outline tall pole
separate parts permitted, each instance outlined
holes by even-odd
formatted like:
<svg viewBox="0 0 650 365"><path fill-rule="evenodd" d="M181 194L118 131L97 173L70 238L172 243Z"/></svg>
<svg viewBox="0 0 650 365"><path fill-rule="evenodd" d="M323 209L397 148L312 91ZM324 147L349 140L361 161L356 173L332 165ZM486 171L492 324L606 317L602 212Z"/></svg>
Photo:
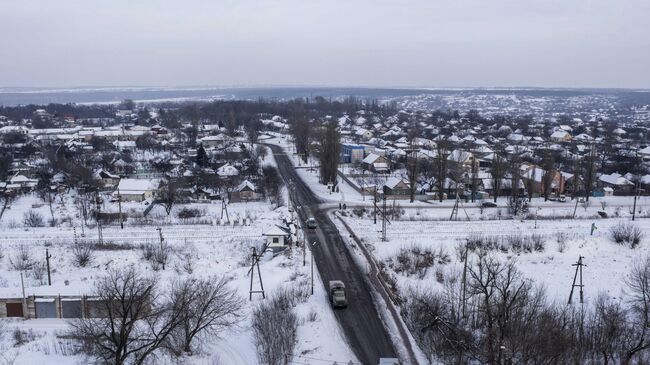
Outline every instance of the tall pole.
<svg viewBox="0 0 650 365"><path fill-rule="evenodd" d="M119 217L121 229L124 229L123 218L122 212L121 197L120 189L118 187L118 199Z"/></svg>
<svg viewBox="0 0 650 365"><path fill-rule="evenodd" d="M640 189L640 181L637 181L637 183L635 189L634 200L632 216L632 221L636 220L635 219L635 217L637 198L638 193L639 195Z"/></svg>
<svg viewBox="0 0 650 365"><path fill-rule="evenodd" d="M97 216L96 216L98 231L98 241L99 245L103 245L103 238L101 220L101 198L100 198L98 193L97 192L96 198Z"/></svg>
<svg viewBox="0 0 650 365"><path fill-rule="evenodd" d="M51 277L50 264L50 260L51 256L49 253L48 249L46 249L46 264L48 279L48 285L51 286Z"/></svg>
<svg viewBox="0 0 650 365"><path fill-rule="evenodd" d="M314 246L318 243L315 241L314 240L310 249L310 253L311 271L311 292L312 296L314 292L314 261L313 250Z"/></svg>
<svg viewBox="0 0 650 365"><path fill-rule="evenodd" d="M166 257L164 257L164 249L163 244L164 240L161 227L158 227L157 229L159 233L160 241L161 258L162 257L163 257L162 264L162 269L165 270L165 265Z"/></svg>
<svg viewBox="0 0 650 365"><path fill-rule="evenodd" d="M26 318L28 318L27 311L27 303L25 293L25 289L23 276L23 272L21 271L20 275L21 279L22 294L23 310L23 316Z"/></svg>

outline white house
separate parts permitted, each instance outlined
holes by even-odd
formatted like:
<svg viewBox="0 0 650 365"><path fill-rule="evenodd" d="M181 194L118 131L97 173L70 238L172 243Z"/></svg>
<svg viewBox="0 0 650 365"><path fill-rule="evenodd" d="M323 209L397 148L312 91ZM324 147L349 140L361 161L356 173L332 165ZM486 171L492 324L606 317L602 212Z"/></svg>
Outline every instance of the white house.
<svg viewBox="0 0 650 365"><path fill-rule="evenodd" d="M124 201L133 201L140 202L145 200L152 199L156 196L160 183L160 180L156 179L121 179L118 184L117 189L113 194L114 196L118 196Z"/></svg>
<svg viewBox="0 0 650 365"><path fill-rule="evenodd" d="M277 226L274 226L263 234L266 238L267 247L274 251L279 251L285 249L289 244L290 232L283 229Z"/></svg>

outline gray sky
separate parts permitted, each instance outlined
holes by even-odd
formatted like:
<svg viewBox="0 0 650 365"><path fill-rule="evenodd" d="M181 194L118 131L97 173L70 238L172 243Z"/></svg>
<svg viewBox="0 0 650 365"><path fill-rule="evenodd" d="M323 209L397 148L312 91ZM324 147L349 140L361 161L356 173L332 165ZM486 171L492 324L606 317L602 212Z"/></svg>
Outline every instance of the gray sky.
<svg viewBox="0 0 650 365"><path fill-rule="evenodd" d="M650 88L650 0L363 0L176 0L0 0L0 86L105 86L126 85L159 86L205 85L222 86L317 85L342 86L485 86L604 87Z"/></svg>

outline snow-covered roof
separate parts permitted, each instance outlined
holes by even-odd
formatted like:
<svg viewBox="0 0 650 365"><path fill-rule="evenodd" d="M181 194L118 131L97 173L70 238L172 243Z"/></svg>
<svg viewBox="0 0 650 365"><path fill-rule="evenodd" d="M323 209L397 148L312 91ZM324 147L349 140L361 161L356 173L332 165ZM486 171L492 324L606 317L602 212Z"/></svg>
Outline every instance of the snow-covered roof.
<svg viewBox="0 0 650 365"><path fill-rule="evenodd" d="M599 180L605 183L612 185L620 186L633 185L633 183L618 173L613 173L608 175L604 174L599 177Z"/></svg>
<svg viewBox="0 0 650 365"><path fill-rule="evenodd" d="M130 179L126 178L120 180L117 188L121 194L143 194L148 191L156 190L159 186L161 180L155 179Z"/></svg>

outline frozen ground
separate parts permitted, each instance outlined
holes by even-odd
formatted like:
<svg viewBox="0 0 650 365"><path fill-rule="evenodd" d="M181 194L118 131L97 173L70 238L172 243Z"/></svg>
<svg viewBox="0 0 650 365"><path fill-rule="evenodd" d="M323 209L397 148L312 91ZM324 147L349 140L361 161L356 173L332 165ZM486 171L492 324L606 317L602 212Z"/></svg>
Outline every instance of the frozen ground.
<svg viewBox="0 0 650 365"><path fill-rule="evenodd" d="M116 224L103 227L103 241L115 244L115 249L95 251L92 263L86 269L73 265L72 247L76 234L78 240L97 241L98 231L94 226L85 227L82 238L80 210L72 192L53 205L54 216L61 223L54 227L24 227L23 214L33 209L47 221L51 218L50 208L34 195L24 196L13 202L0 221L0 297L21 297L20 272L12 269L11 264L19 246L26 247L35 261L44 262L46 248L52 256L52 286L46 286L46 277L39 277L30 271L25 272L25 295L75 295L92 294L93 281L108 270L134 266L159 279L163 291L173 281L189 275L188 266L194 276L208 277L224 275L230 279L230 284L243 297L248 299L250 280L249 274L251 246L261 247L264 232L289 216L286 205L276 209L267 202L235 203L228 205L230 221L236 221L235 225L221 221L221 204L197 203L175 206L169 217L159 205L151 211L148 224L127 220L124 230ZM30 364L45 363L68 364L88 363L87 359L73 355L71 342L57 337L67 330L67 321L59 319L39 319L23 320L1 319L0 364L13 360L15 364ZM346 363L357 360L348 346L328 303L325 290L319 277L315 277L315 294L295 308L299 320L298 341L294 354L295 363L323 364ZM243 310L246 316L240 326L206 342L200 354L183 362L189 364L257 364L257 356L250 326L252 309L264 299L255 294L251 303L247 300ZM295 248L293 254L283 254L273 258L266 254L260 265L267 296L271 296L282 287L308 286L310 270L309 253L304 267L302 249ZM142 245L159 243L157 227L161 227L165 242L173 251L166 270L153 270L151 264L143 259ZM205 212L204 216L194 221L177 219L176 212L185 207L197 208ZM25 330L28 341L17 345L13 335L15 328ZM123 203L124 211L144 209L142 203ZM110 212L115 204L106 202L104 209ZM160 358L159 363L172 363L171 359Z"/></svg>
<svg viewBox="0 0 650 365"><path fill-rule="evenodd" d="M375 226L371 217L365 216L361 218L349 214L344 219L371 250L377 260L385 263L397 279L398 287L426 287L441 288L436 278L441 272L460 274L462 267L458 252L467 237L474 235L506 237L513 235L541 235L545 244L544 250L540 252L522 253L494 251L490 253L504 259L513 259L526 277L546 287L550 298L561 303L567 300L575 270L573 265L581 254L587 266L584 270L585 298L589 302L602 292L619 299L622 294L623 279L636 259L650 254L650 223L647 218L637 220L633 223L643 231L644 237L640 246L633 249L613 243L609 237L609 229L620 222L630 222L630 218L618 218L594 220L581 219L577 220L564 219L560 220L539 219L536 224L534 220L449 221L445 220L394 220L387 226L387 242L381 242L381 220ZM451 261L446 264L435 263L424 276L399 274L390 268L400 250L413 247L429 248L436 253L441 251L447 254ZM593 221L598 227L593 236L589 235Z"/></svg>

